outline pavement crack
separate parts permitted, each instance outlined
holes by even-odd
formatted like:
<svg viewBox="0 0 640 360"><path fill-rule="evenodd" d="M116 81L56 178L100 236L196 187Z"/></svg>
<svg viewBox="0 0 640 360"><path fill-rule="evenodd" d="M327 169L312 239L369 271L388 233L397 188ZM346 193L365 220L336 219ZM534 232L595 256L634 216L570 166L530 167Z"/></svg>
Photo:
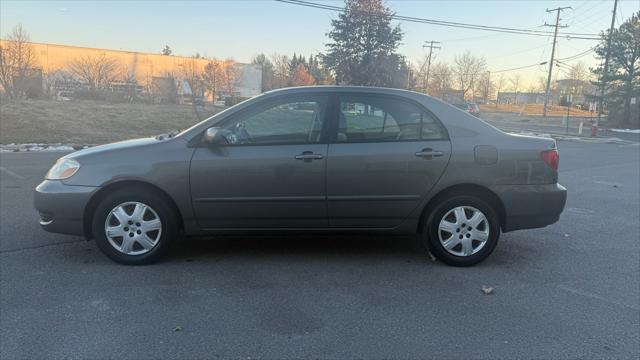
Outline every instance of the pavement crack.
<svg viewBox="0 0 640 360"><path fill-rule="evenodd" d="M596 300L619 306L621 307L638 311L640 308L636 306L617 301L613 300L585 291L577 289L561 284L555 286L556 287L567 292L577 295Z"/></svg>
<svg viewBox="0 0 640 360"><path fill-rule="evenodd" d="M4 250L0 250L0 254L12 253L31 250L35 250L37 249L56 246L69 244L73 243L86 242L86 240L82 239L78 240L73 240L55 243L51 244L47 244L30 247L21 248Z"/></svg>
<svg viewBox="0 0 640 360"><path fill-rule="evenodd" d="M24 180L25 178L21 175L14 172L4 167L0 166L0 171L20 180Z"/></svg>

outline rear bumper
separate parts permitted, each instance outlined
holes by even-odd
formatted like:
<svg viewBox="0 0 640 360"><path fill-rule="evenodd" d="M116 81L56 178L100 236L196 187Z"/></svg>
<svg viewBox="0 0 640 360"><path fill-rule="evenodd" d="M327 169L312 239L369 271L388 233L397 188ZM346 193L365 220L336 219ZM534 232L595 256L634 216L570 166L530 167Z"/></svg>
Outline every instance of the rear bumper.
<svg viewBox="0 0 640 360"><path fill-rule="evenodd" d="M503 203L505 210L505 215L503 231L507 232L521 229L538 228L547 226L558 221L566 203L567 191L561 184L541 184L539 185L500 185L493 188L494 192L499 196Z"/></svg>
<svg viewBox="0 0 640 360"><path fill-rule="evenodd" d="M66 185L60 181L55 181L45 180L36 187L34 195L34 205L40 216L40 224L43 229L50 232L84 236L84 231L83 218L85 208L93 194L97 191L97 187Z"/></svg>

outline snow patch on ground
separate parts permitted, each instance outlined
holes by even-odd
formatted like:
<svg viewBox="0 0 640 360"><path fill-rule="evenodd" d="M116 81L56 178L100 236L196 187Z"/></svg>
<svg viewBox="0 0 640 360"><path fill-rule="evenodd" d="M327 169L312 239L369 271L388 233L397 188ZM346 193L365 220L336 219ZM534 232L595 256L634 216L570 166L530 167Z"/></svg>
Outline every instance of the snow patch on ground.
<svg viewBox="0 0 640 360"><path fill-rule="evenodd" d="M640 134L640 129L609 129L609 131L621 133L627 133Z"/></svg>
<svg viewBox="0 0 640 360"><path fill-rule="evenodd" d="M559 141L571 141L587 143L623 144L623 145L632 143L615 137L583 137L557 134L541 133L529 131L520 131L512 130L507 133L521 135L534 136L551 138L555 139Z"/></svg>
<svg viewBox="0 0 640 360"><path fill-rule="evenodd" d="M90 146L86 145L82 145L60 144L41 144L30 143L26 144L16 144L0 145L0 152L31 152L54 151L72 151L77 150L88 147Z"/></svg>

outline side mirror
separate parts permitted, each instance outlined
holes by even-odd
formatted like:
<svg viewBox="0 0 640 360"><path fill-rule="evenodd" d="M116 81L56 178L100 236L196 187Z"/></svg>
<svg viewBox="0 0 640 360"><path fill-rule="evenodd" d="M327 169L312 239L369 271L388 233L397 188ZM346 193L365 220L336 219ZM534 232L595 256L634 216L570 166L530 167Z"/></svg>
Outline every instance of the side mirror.
<svg viewBox="0 0 640 360"><path fill-rule="evenodd" d="M223 134L223 130L221 128L217 127L209 127L205 132L204 136L204 140L206 143L214 145L219 144L223 144L227 142L226 139Z"/></svg>

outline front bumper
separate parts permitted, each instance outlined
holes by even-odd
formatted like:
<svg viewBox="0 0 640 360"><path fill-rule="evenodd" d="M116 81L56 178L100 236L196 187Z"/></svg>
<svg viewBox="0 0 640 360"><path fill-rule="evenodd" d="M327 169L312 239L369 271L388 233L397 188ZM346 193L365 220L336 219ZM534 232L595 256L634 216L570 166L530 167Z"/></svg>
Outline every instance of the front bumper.
<svg viewBox="0 0 640 360"><path fill-rule="evenodd" d="M558 221L566 203L567 193L566 188L561 185L557 184L523 185L505 185L495 186L493 189L502 201L505 209L505 216L503 230L505 232L524 229L545 227Z"/></svg>
<svg viewBox="0 0 640 360"><path fill-rule="evenodd" d="M35 188L34 199L34 205L40 216L40 224L43 229L50 232L84 236L85 235L83 219L85 209L90 199L99 188L87 186L75 186L67 185L60 181L44 180Z"/></svg>

